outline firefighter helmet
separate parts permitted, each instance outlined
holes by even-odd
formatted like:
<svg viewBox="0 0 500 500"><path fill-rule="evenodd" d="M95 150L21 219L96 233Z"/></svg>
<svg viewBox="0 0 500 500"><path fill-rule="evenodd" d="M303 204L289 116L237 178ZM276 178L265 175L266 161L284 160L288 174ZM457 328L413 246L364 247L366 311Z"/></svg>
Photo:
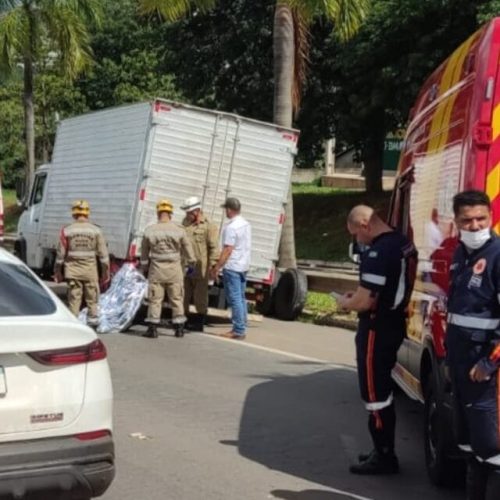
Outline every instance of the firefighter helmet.
<svg viewBox="0 0 500 500"><path fill-rule="evenodd" d="M167 212L168 213L173 213L173 207L172 203L168 200L167 199L163 199L157 202L156 209L157 213Z"/></svg>
<svg viewBox="0 0 500 500"><path fill-rule="evenodd" d="M71 210L73 216L86 216L88 217L90 213L90 208L89 203L85 200L77 200L73 202Z"/></svg>
<svg viewBox="0 0 500 500"><path fill-rule="evenodd" d="M181 209L187 212L190 212L201 208L201 202L199 198L195 196L185 198L183 206L181 206Z"/></svg>

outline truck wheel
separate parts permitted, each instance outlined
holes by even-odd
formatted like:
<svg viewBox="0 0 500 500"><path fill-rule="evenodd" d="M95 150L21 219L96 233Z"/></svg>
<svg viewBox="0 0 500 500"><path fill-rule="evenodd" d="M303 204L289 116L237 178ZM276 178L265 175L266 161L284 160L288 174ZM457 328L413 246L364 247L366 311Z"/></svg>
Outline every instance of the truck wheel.
<svg viewBox="0 0 500 500"><path fill-rule="evenodd" d="M275 314L278 319L288 321L292 321L296 319L302 311L306 301L307 291L307 276L300 270L291 268L286 270L281 276L276 288L274 302Z"/></svg>
<svg viewBox="0 0 500 500"><path fill-rule="evenodd" d="M450 458L448 455L449 449L449 441L448 437L450 434L451 422L447 421L443 404L437 396L438 391L436 387L435 376L431 374L428 380L425 391L424 422L424 443L426 466L429 477L432 483L438 486L452 486L457 484L459 478L464 478L464 462L460 460Z"/></svg>
<svg viewBox="0 0 500 500"><path fill-rule="evenodd" d="M19 239L15 241L14 246L14 255L19 258L19 259L25 263L27 262L26 241L23 239Z"/></svg>
<svg viewBox="0 0 500 500"><path fill-rule="evenodd" d="M264 296L262 300L256 302L256 309L258 313L267 316L271 316L274 314L275 306L275 295L277 286L281 277L280 271L276 268L273 282L264 292Z"/></svg>

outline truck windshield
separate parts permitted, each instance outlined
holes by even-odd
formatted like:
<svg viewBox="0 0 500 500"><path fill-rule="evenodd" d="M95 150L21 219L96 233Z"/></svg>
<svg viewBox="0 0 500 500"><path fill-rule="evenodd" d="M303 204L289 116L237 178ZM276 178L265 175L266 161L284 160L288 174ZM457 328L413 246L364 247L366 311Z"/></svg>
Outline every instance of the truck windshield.
<svg viewBox="0 0 500 500"><path fill-rule="evenodd" d="M15 316L25 316L48 315L54 313L56 309L55 303L45 290L31 274L28 270L20 266L13 264L4 262L0 262L0 317Z"/></svg>

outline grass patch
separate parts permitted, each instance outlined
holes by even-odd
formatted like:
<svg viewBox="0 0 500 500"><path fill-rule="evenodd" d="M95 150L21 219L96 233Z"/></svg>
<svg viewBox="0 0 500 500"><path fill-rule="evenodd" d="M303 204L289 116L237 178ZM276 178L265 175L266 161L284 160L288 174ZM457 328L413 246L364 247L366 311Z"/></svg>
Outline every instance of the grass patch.
<svg viewBox="0 0 500 500"><path fill-rule="evenodd" d="M316 292L308 292L306 302L305 309L310 312L314 314L321 313L328 313L332 314L337 312L337 305L336 300L332 298L329 294Z"/></svg>
<svg viewBox="0 0 500 500"><path fill-rule="evenodd" d="M299 318L300 321L307 323L312 323L320 325L337 326L353 329L356 327L357 321L356 313L346 313L338 310L337 302L327 293L308 292L305 306L303 312Z"/></svg>
<svg viewBox="0 0 500 500"><path fill-rule="evenodd" d="M313 183L306 185L302 184L294 185L293 193L294 203L294 215L297 259L333 261L348 261L348 246L351 240L346 228L346 219L351 208L361 203L373 206L384 218L388 210L391 193L387 192L371 195L361 192L340 190L333 188L319 187Z"/></svg>
<svg viewBox="0 0 500 500"><path fill-rule="evenodd" d="M22 207L17 206L16 195L14 190L3 189L2 192L3 197L4 213L4 225L6 233L11 233L16 232L19 217L22 212Z"/></svg>

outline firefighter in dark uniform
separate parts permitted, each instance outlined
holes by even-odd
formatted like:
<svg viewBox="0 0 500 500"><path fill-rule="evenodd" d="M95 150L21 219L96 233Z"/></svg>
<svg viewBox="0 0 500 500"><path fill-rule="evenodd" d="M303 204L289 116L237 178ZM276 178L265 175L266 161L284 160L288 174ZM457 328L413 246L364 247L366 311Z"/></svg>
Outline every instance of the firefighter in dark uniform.
<svg viewBox="0 0 500 500"><path fill-rule="evenodd" d="M489 472L494 469L500 469L500 437L499 402L500 381L499 376L500 354L500 240L491 232L491 202L485 193L478 191L465 191L454 196L453 205L456 225L460 232L460 244L456 250L451 268L451 280L448 302L448 323L446 339L447 361L451 378L455 410L455 427L459 448L470 453L467 478L467 500L486 500Z"/></svg>
<svg viewBox="0 0 500 500"><path fill-rule="evenodd" d="M361 205L354 208L349 215L347 224L350 234L354 236L359 244L368 247L362 252L360 267L360 282L356 291L345 295L339 299L339 304L342 309L359 312L359 323L355 341L360 392L369 414L368 426L374 445L373 452L359 455L359 463L351 466L350 471L355 474L391 474L399 472L399 464L395 452L395 431L396 417L393 396L393 384L391 372L396 362L397 352L406 334L406 310L413 287L417 258L417 253L414 246L405 236L394 230L379 218L370 207Z"/></svg>

